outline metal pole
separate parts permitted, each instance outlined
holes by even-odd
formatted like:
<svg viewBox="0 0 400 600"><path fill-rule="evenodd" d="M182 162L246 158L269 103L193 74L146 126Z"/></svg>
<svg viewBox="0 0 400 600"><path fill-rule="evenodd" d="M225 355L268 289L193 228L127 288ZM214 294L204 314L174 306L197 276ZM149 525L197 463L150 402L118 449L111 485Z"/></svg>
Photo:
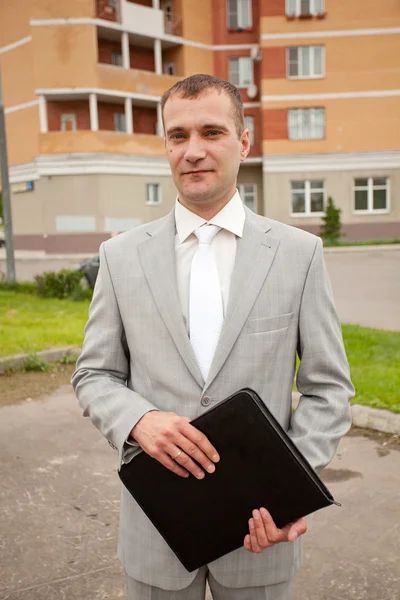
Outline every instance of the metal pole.
<svg viewBox="0 0 400 600"><path fill-rule="evenodd" d="M7 278L8 282L15 282L16 278L15 271L14 248L13 240L11 207L10 196L10 190L8 164L6 139L5 120L5 115L2 96L1 69L0 70L0 167L3 207L4 225L6 248Z"/></svg>

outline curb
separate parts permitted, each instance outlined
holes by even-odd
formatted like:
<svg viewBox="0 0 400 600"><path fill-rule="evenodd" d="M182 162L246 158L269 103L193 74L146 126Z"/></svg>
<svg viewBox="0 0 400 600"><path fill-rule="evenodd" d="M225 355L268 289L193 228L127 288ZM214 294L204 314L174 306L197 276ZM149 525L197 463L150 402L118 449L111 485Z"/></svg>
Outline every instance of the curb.
<svg viewBox="0 0 400 600"><path fill-rule="evenodd" d="M356 404L351 405L352 419L352 425L359 428L370 429L390 434L400 434L400 415L387 410L377 409L365 406ZM81 352L81 348L74 346L68 346L66 347L53 349L37 352L36 356L48 362L53 362L61 360L65 356L72 355L79 356ZM25 361L29 358L30 354L18 354L0 359L0 374L4 374L6 370L23 368ZM292 392L292 405L294 409L299 405L300 392Z"/></svg>
<svg viewBox="0 0 400 600"><path fill-rule="evenodd" d="M61 360L64 356L73 355L78 357L82 349L74 346L67 346L67 347L51 349L35 353L37 357L49 363ZM4 374L7 370L14 369L22 369L26 361L31 355L27 354L19 354L6 357L0 359L0 374Z"/></svg>
<svg viewBox="0 0 400 600"><path fill-rule="evenodd" d="M356 246L358 245L350 246L335 246L331 247L329 246L324 246L323 249L324 253L335 253L358 252L385 251L391 251L395 250L400 251L400 244L380 244L376 245Z"/></svg>

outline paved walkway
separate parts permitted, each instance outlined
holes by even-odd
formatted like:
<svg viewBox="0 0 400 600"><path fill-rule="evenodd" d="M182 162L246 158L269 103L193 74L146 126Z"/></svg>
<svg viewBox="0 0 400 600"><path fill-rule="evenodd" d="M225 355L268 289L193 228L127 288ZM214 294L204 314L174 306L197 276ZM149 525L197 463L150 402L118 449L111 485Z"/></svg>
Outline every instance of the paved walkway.
<svg viewBox="0 0 400 600"><path fill-rule="evenodd" d="M81 417L80 410L69 386L65 386L46 400L28 402L0 409L0 529L0 599L5 600L113 600L125 598L123 575L116 558L116 550L120 484L116 472L116 455L88 420ZM400 577L400 507L398 502L400 479L400 452L379 447L377 442L361 437L347 437L342 440L338 454L324 476L334 496L343 504L343 508L331 507L315 514L309 519L310 529L305 538L305 566L297 579L294 600L395 600L399 598Z"/></svg>

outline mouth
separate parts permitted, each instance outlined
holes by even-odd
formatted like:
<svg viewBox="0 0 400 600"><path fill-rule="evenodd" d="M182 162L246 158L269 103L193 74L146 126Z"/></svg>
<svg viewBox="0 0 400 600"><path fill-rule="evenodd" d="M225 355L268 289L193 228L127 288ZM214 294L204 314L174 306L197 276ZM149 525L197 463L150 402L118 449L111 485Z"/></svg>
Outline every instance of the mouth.
<svg viewBox="0 0 400 600"><path fill-rule="evenodd" d="M212 171L208 170L193 170L185 173L183 174L185 175L197 175L204 174Z"/></svg>

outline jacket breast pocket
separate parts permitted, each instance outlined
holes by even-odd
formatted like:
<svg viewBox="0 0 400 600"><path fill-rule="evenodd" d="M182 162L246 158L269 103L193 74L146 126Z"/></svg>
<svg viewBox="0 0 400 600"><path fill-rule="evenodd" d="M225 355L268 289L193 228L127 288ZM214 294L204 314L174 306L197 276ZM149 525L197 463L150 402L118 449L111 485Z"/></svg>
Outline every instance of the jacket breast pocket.
<svg viewBox="0 0 400 600"><path fill-rule="evenodd" d="M284 314L270 317L252 318L248 318L246 329L246 333L260 333L264 332L273 331L286 328L290 323L294 313L293 312Z"/></svg>

